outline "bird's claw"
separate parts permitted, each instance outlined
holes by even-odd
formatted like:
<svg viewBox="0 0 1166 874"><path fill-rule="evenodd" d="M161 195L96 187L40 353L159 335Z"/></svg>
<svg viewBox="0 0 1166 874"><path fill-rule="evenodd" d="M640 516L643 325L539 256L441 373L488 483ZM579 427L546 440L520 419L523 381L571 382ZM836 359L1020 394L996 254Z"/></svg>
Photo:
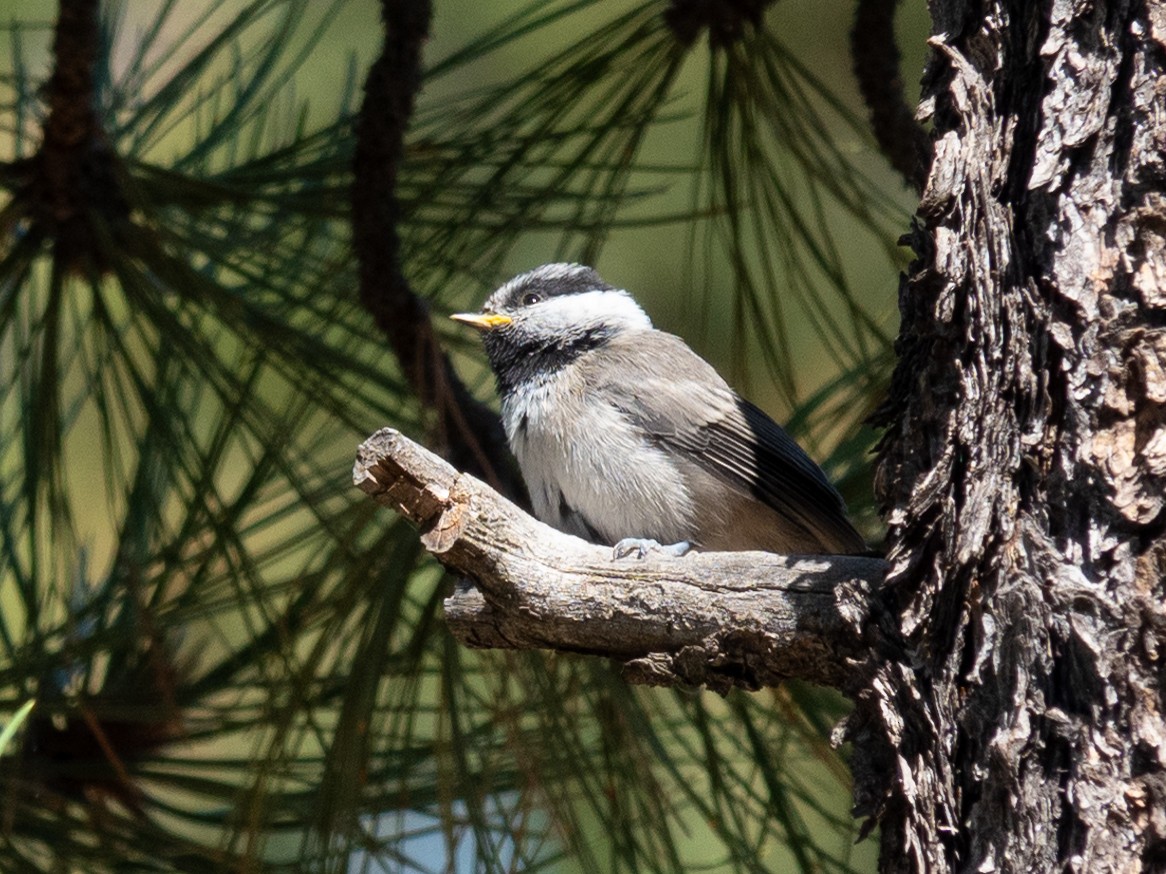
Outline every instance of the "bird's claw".
<svg viewBox="0 0 1166 874"><path fill-rule="evenodd" d="M654 539L634 538L624 538L615 544L613 548L613 559L622 559L633 555L638 560L642 560L651 551L657 551L675 557L683 556L692 549L692 544L686 540L664 546Z"/></svg>

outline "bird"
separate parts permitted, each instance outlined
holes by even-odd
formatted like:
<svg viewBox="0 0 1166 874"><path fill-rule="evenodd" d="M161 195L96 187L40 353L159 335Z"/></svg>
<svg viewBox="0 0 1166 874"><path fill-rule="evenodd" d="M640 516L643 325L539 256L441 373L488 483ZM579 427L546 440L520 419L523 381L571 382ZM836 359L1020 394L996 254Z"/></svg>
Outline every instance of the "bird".
<svg viewBox="0 0 1166 874"><path fill-rule="evenodd" d="M762 550L776 554L863 554L867 545L848 518L844 501L820 468L774 419L736 393L712 367L679 337L657 329L629 292L606 283L591 266L552 262L517 276L490 294L479 313L455 313L450 318L479 330L498 387L504 429L528 490L535 517L561 531L613 548L615 558L640 557L656 549L679 557L692 549L707 551Z"/></svg>

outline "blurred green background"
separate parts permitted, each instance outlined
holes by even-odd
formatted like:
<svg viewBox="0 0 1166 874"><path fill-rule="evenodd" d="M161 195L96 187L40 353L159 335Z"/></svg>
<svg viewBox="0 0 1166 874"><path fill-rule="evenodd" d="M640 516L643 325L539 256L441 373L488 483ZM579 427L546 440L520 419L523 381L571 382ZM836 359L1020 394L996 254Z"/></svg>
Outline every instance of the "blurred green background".
<svg viewBox="0 0 1166 874"><path fill-rule="evenodd" d="M466 652L445 634L439 608L450 583L418 547L415 533L350 487L354 445L385 423L432 442L432 416L407 385L360 302L347 227L353 116L382 38L376 2L125 2L104 7L96 105L118 167L119 208L99 190L84 214L98 258L68 262L54 246L57 231L34 184L56 3L0 2L3 75L0 99L0 611L0 723L33 698L38 704L0 757L0 871L535 871L874 871L875 841L856 845L846 765L827 737L847 706L834 694L795 683L750 695L628 688L604 661L559 655ZM862 425L891 372L900 248L915 199L872 146L850 69L847 39L853 4L780 0L730 48L682 47L662 23L667 3L437 3L400 189L404 273L427 300L458 371L483 399L494 395L479 347L440 316L476 306L497 283L547 260L584 259L634 294L661 328L683 336L745 394L791 428L838 483L869 538L881 536L870 493L871 432ZM898 23L910 98L922 64L927 10L906 3Z"/></svg>

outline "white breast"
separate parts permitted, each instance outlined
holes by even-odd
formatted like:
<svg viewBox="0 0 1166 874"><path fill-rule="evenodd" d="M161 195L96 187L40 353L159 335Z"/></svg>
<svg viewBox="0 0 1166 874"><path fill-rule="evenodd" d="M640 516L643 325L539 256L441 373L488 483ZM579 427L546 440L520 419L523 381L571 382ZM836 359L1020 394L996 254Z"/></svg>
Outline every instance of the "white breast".
<svg viewBox="0 0 1166 874"><path fill-rule="evenodd" d="M682 476L668 456L648 442L617 408L568 390L560 373L545 377L525 393L509 395L503 402L503 424L529 491L536 516L557 528L588 539L588 525L608 544L626 537L641 537L671 543L693 538L693 504ZM564 511L569 508L583 520Z"/></svg>

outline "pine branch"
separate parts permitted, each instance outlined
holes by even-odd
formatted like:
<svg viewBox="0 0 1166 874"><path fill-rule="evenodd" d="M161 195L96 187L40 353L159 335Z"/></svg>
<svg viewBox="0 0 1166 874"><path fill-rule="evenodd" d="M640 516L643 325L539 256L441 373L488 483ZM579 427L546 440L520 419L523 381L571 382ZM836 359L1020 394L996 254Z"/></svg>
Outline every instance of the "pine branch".
<svg viewBox="0 0 1166 874"><path fill-rule="evenodd" d="M3 166L6 185L16 189L10 222L16 226L18 216L28 222L27 232L34 240L52 239L55 264L64 271L103 272L109 268L108 240L120 240L130 212L122 187L120 162L110 145L97 110L96 81L101 38L98 0L62 0L54 31L53 48L53 71L43 90L47 111L41 144L33 157Z"/></svg>
<svg viewBox="0 0 1166 874"><path fill-rule="evenodd" d="M432 9L429 0L382 0L382 15L387 35L382 54L371 67L365 85L365 98L357 121L352 194L353 244L360 262L360 299L385 335L410 386L422 404L436 412L435 432L450 458L513 495L523 493L511 469L498 459L507 459L503 429L496 413L474 398L455 373L431 324L427 303L414 292L401 263L397 190L398 173L405 156L405 137L421 80L421 46L427 38Z"/></svg>
<svg viewBox="0 0 1166 874"><path fill-rule="evenodd" d="M629 681L661 685L705 685L722 693L735 686L754 690L795 676L853 693L867 674L863 667L873 649L872 591L882 579L885 565L881 559L847 556L790 557L761 553L694 553L679 559L653 554L642 560L613 560L610 548L591 544L544 526L474 477L464 474L398 432L385 428L359 447L353 482L379 502L398 511L420 527L422 544L448 569L471 580L476 588L461 587L445 602L447 620L456 637L469 646L519 649L548 648L607 656L623 663Z"/></svg>
<svg viewBox="0 0 1166 874"><path fill-rule="evenodd" d="M853 67L862 94L870 113L872 131L882 151L894 168L916 192L922 192L928 173L931 157L931 146L927 133L917 122L905 98L900 65L901 60L894 28L894 19L899 0L859 0L850 36Z"/></svg>

